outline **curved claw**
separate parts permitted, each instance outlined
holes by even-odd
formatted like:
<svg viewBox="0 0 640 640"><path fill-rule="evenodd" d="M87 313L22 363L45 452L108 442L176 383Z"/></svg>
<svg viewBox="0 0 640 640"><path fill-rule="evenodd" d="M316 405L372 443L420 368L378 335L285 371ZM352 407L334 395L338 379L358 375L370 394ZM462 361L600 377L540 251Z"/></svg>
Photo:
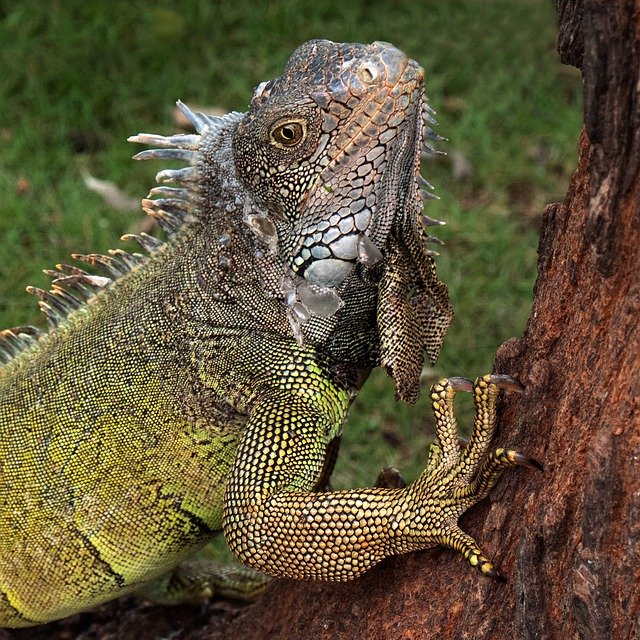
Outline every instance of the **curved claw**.
<svg viewBox="0 0 640 640"><path fill-rule="evenodd" d="M494 452L493 456L498 464L519 465L540 471L544 471L542 464L530 457L513 450L500 448Z"/></svg>
<svg viewBox="0 0 640 640"><path fill-rule="evenodd" d="M503 374L491 374L489 377L489 382L495 385L500 389L514 391L520 393L524 392L525 388L523 384L511 377L507 375Z"/></svg>
<svg viewBox="0 0 640 640"><path fill-rule="evenodd" d="M536 470L540 471L544 471L543 465L535 459L525 455L515 452L513 456L513 460L519 465Z"/></svg>
<svg viewBox="0 0 640 640"><path fill-rule="evenodd" d="M506 374L491 374L485 378L486 382L493 384L500 389L505 390L514 391L520 393L524 392L525 386L517 380ZM451 387L457 391L472 392L474 388L474 383L469 379L462 377L449 377L448 381Z"/></svg>
<svg viewBox="0 0 640 640"><path fill-rule="evenodd" d="M450 548L462 554L469 564L477 569L484 575L499 580L504 580L500 573L496 570L489 558L483 553L476 543L474 539L456 526L454 526L446 530L439 541L442 545Z"/></svg>
<svg viewBox="0 0 640 640"><path fill-rule="evenodd" d="M469 563L476 568L483 574L492 578L498 578L500 575L491 562L485 555L475 552L470 555L466 556Z"/></svg>
<svg viewBox="0 0 640 640"><path fill-rule="evenodd" d="M507 581L505 577L501 574L494 568L492 567L491 569L484 571L481 570L484 575L491 578L503 583Z"/></svg>
<svg viewBox="0 0 640 640"><path fill-rule="evenodd" d="M455 390L458 391L469 392L469 393L473 392L474 384L471 380L463 377L449 377L447 380L449 385Z"/></svg>

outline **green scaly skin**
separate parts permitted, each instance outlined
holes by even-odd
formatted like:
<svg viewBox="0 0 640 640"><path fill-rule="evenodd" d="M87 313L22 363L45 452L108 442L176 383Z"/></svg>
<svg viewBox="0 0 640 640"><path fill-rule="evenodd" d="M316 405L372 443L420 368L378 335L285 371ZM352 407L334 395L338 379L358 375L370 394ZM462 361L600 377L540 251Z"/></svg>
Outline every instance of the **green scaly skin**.
<svg viewBox="0 0 640 640"><path fill-rule="evenodd" d="M499 389L516 385L504 377L443 381L431 391L439 431L424 475L406 488L393 480L371 489L313 493L328 480L349 405L372 368L382 363L396 380L398 398L415 400L424 353L434 360L451 315L446 289L437 279L418 224L422 207L417 179L422 142L423 70L390 45L340 45L316 40L296 50L282 77L257 89L248 114L232 114L216 120L188 112L200 134L173 140L141 135L134 140L156 143L165 150L145 152L138 157L182 157L193 165L187 172L161 174L179 187L153 191L165 199L143 200L144 207L171 232L171 239L145 256L84 257L122 275L109 284L60 264L51 294L35 291L54 327L36 340L26 328L1 333L6 361L0 375L0 625L21 627L61 618L138 589L165 603L215 594L254 596L267 579L247 568L181 563L222 530L232 550L246 565L270 575L331 580L351 580L387 556L441 544L456 548L488 575L496 574L490 562L455 524L459 514L486 495L507 465L534 463L510 450L489 451ZM465 451L459 452L452 406L456 388L476 393L477 427ZM356 248L355 215L367 206L371 219ZM100 290L77 309L77 300L88 287ZM329 244L337 237L350 236L341 247ZM304 298L309 281L314 285L311 298ZM325 246L314 256L306 248Z"/></svg>

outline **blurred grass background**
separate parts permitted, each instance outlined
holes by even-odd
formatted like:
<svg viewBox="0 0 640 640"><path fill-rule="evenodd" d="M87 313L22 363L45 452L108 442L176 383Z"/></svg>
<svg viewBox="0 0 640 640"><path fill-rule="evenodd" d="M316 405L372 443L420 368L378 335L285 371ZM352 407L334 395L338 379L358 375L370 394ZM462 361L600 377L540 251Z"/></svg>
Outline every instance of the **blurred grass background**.
<svg viewBox="0 0 640 640"><path fill-rule="evenodd" d="M82 171L115 183L131 196L144 197L159 166L129 160L136 150L125 139L138 131L168 133L175 130L171 115L174 100L226 109L245 109L255 85L280 73L293 48L316 36L341 41L389 40L417 60L427 69L427 93L438 114L439 132L448 137L446 159L427 162L423 172L443 199L426 205L428 215L448 221L438 234L446 243L438 260L440 276L449 285L456 315L437 366L426 373L427 384L442 375L474 376L489 370L495 350L507 338L521 334L528 316L535 274L538 224L545 204L562 198L576 163L576 143L581 123L580 80L576 71L560 65L555 52L555 15L552 0L345 0L233 1L136 2L0 1L0 327L35 322L37 301L23 291L27 283L47 288L48 280L41 272L75 251L86 253L120 246L119 236L138 227L142 213L115 211L83 185ZM411 408L393 401L393 387L382 372L375 373L352 408L340 462L333 481L338 487L370 484L380 468L393 463L413 478L423 465L432 421L424 401ZM467 401L461 413L468 420L471 410Z"/></svg>

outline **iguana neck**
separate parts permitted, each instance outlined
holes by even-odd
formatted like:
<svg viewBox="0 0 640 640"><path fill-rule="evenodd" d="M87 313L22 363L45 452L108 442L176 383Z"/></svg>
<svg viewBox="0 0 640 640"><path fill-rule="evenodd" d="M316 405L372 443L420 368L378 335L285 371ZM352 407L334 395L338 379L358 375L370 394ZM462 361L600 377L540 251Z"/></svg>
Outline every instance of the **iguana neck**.
<svg viewBox="0 0 640 640"><path fill-rule="evenodd" d="M232 138L243 114L230 114L203 136L199 157L195 165L198 175L198 210L193 221L183 227L170 251L194 274L187 289L193 302L188 312L193 323L210 324L213 316L224 316L225 326L235 325L246 329L278 334L284 339L296 339L290 321L287 299L294 280L301 282L278 252L282 239L269 232L286 233L286 227L272 223L278 214L257 201L238 178L233 160ZM341 287L342 307L328 317L311 317L301 325L303 343L315 348L330 365L342 370L346 361L368 370L377 363L377 339L375 327L375 312L377 301L377 282L370 271L359 267Z"/></svg>

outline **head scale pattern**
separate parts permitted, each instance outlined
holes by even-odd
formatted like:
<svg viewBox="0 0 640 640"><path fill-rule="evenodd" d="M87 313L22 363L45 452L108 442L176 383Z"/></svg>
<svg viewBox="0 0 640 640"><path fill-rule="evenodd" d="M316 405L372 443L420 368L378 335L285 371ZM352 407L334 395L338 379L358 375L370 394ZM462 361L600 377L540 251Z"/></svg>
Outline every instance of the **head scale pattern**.
<svg viewBox="0 0 640 640"><path fill-rule="evenodd" d="M318 39L307 43L294 52L282 76L257 87L248 113L239 126L234 137L234 156L237 170L246 187L267 207L280 229L280 251L294 272L315 285L337 287L346 279L357 262L382 258L382 251L394 221L404 210L414 216L419 196L415 183L423 133L422 109L424 73L420 66L388 43L358 44L338 44Z"/></svg>

